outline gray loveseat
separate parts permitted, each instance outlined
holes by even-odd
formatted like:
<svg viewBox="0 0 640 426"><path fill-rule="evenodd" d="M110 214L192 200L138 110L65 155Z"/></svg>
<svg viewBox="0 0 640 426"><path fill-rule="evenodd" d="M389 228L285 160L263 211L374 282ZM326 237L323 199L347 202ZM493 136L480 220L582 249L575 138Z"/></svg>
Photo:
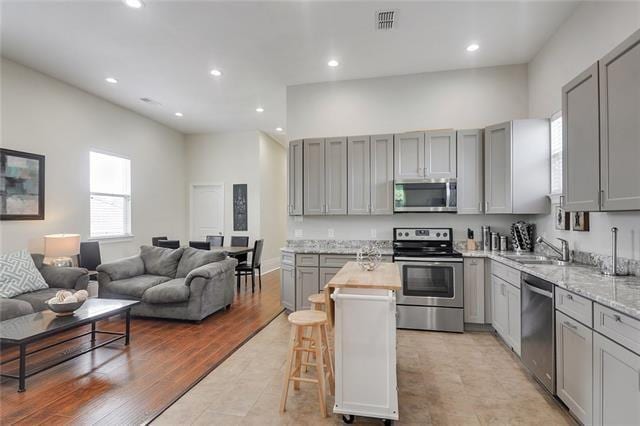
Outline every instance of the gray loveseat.
<svg viewBox="0 0 640 426"><path fill-rule="evenodd" d="M56 292L60 290L76 290L87 289L89 278L87 270L83 268L67 267L56 267L44 264L43 263L44 256L40 254L31 254L32 258L37 268L43 277L49 288L34 291L9 298L0 298L0 321L2 321L21 316L49 309L45 302L55 296Z"/></svg>
<svg viewBox="0 0 640 426"><path fill-rule="evenodd" d="M98 266L99 297L138 300L142 302L132 308L132 315L198 321L217 311L231 306L234 295L234 278L237 261L226 257L226 253L188 248L172 249L148 246L142 246L139 255Z"/></svg>

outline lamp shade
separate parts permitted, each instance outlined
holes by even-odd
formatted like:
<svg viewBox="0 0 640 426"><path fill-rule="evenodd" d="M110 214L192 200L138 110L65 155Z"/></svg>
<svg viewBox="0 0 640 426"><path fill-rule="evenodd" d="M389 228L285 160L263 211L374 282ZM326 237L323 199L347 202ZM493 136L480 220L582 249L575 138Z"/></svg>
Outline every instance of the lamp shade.
<svg viewBox="0 0 640 426"><path fill-rule="evenodd" d="M44 236L45 256L48 257L65 257L77 255L79 253L80 241L80 234L52 234Z"/></svg>

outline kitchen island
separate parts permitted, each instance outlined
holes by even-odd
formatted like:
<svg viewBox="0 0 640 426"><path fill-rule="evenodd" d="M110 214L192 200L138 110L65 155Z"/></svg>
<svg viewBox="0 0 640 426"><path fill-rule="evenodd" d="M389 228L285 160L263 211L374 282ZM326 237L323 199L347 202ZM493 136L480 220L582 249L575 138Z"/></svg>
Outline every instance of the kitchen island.
<svg viewBox="0 0 640 426"><path fill-rule="evenodd" d="M396 315L395 292L401 289L400 273L395 263L382 263L373 271L363 271L356 262L347 262L325 287L329 319L334 327L335 373L335 399L334 412L345 415L345 420L352 420L353 415L381 418L388 422L399 419L398 406L396 365Z"/></svg>

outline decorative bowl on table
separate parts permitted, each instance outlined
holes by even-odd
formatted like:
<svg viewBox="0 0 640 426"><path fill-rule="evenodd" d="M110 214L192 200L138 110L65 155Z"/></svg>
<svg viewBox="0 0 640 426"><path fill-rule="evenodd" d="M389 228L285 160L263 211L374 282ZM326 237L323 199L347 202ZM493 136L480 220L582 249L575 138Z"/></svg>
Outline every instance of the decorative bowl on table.
<svg viewBox="0 0 640 426"><path fill-rule="evenodd" d="M56 296L46 302L50 310L54 312L58 316L68 316L73 315L75 311L81 307L85 302L89 294L84 290L79 290L74 294L65 290L61 290L56 293Z"/></svg>

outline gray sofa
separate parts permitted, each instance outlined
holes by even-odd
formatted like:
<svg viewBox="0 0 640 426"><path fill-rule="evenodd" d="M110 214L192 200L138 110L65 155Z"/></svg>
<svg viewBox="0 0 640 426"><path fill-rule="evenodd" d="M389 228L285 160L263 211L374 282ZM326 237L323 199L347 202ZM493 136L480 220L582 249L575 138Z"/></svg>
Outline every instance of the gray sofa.
<svg viewBox="0 0 640 426"><path fill-rule="evenodd" d="M55 296L56 292L60 290L86 290L89 280L89 276L87 270L83 268L67 267L56 267L43 264L44 255L39 254L32 254L32 258L37 268L43 277L49 288L39 290L19 295L12 298L0 298L0 321L2 321L21 316L48 309L45 302Z"/></svg>
<svg viewBox="0 0 640 426"><path fill-rule="evenodd" d="M148 246L142 246L139 255L109 263L103 263L98 267L99 297L138 300L142 302L132 308L132 315L198 321L219 310L230 307L234 296L234 278L237 261L226 257L226 253L190 248L172 249Z"/></svg>

